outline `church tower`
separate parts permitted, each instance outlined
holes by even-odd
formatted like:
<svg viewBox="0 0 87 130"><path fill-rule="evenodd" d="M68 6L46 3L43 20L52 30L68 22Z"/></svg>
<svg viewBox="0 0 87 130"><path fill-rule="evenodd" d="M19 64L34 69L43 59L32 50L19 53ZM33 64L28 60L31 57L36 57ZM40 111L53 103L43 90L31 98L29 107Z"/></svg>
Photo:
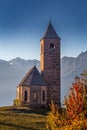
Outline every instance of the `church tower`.
<svg viewBox="0 0 87 130"><path fill-rule="evenodd" d="M50 21L47 29L45 33L40 42L41 47L41 51L40 58L41 59L40 63L40 67L41 73L44 79L47 84L48 88L47 86L47 102L48 104L52 101L60 106L60 38L57 34L54 28L51 23L51 21Z"/></svg>

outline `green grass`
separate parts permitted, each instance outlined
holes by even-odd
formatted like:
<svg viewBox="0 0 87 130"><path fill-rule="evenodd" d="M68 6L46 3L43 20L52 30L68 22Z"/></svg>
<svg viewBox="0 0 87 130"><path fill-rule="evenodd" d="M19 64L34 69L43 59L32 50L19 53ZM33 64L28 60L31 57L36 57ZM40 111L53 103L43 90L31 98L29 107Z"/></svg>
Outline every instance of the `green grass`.
<svg viewBox="0 0 87 130"><path fill-rule="evenodd" d="M25 107L20 108L8 107L0 107L0 130L46 130L46 117L47 111L46 109L42 109L38 108L34 109L32 107L32 109Z"/></svg>

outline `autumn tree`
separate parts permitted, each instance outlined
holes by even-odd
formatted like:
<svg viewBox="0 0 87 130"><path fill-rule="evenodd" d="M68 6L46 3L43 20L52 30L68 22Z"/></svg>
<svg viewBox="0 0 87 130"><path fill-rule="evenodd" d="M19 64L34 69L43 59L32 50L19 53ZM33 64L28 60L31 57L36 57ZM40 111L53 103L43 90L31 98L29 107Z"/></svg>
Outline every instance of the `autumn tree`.
<svg viewBox="0 0 87 130"><path fill-rule="evenodd" d="M87 110L87 105L86 107L87 102L86 97L87 93L86 90L86 86L85 82L82 82L83 79L78 77L76 77L76 82L72 84L72 85L69 96L66 98L65 99L66 113L67 113L66 116L67 114L66 118L67 124L69 124L73 125L73 130L75 126L75 129L80 129L78 130L83 129L85 129L83 130L87 129L87 124L86 126L87 122L87 116L86 118Z"/></svg>
<svg viewBox="0 0 87 130"><path fill-rule="evenodd" d="M87 73L83 73L82 75L81 73L81 77L76 77L75 79L75 83L72 83L72 87L71 87L69 95L67 97L66 96L64 101L65 105L65 111L62 111L62 113L59 112L57 107L56 105L52 103L50 107L51 107L51 111L49 113L47 117L48 124L47 127L48 125L48 130L69 130L67 129L72 130L72 129L75 130L86 130L87 128Z"/></svg>
<svg viewBox="0 0 87 130"><path fill-rule="evenodd" d="M87 70L85 70L81 75L81 81L84 85L85 92L84 95L84 103L85 101L84 105L84 109L86 119L87 117Z"/></svg>
<svg viewBox="0 0 87 130"><path fill-rule="evenodd" d="M77 119L78 118L79 120L80 116L84 115L81 113L83 113L84 101L84 88L82 83L77 83L79 84L75 83L71 86L73 87L71 88L69 96L66 98L65 99L65 103L67 115L67 119L68 118L71 120Z"/></svg>
<svg viewBox="0 0 87 130"><path fill-rule="evenodd" d="M59 130L57 129L63 130L61 129L64 125L65 123L64 119L65 120L64 116L65 118L64 114L65 113L61 111L60 108L59 109L57 105L53 103L53 100L50 105L50 108L51 110L48 114L47 119L47 123L46 127L47 125L47 130Z"/></svg>

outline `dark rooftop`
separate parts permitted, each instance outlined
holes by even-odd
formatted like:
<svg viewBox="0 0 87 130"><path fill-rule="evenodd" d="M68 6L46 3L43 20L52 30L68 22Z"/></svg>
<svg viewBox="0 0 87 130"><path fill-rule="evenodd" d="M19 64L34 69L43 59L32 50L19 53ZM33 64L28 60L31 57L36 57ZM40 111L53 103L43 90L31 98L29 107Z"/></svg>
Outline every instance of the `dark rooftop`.
<svg viewBox="0 0 87 130"><path fill-rule="evenodd" d="M32 85L30 86L35 85L46 86L47 85L41 75L35 65L34 67L30 69L22 80L19 84L18 86L29 86Z"/></svg>
<svg viewBox="0 0 87 130"><path fill-rule="evenodd" d="M50 21L46 31L43 37L44 38L59 38L59 37L56 32L54 28L51 23L51 21Z"/></svg>

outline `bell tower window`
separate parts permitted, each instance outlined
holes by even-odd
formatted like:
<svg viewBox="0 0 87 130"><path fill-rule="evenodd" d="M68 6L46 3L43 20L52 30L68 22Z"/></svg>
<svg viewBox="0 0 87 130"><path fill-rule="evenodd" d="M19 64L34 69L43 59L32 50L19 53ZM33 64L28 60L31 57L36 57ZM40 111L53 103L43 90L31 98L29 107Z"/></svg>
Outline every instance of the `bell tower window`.
<svg viewBox="0 0 87 130"><path fill-rule="evenodd" d="M51 43L50 46L50 52L51 54L54 50L55 52L55 47L53 43Z"/></svg>

